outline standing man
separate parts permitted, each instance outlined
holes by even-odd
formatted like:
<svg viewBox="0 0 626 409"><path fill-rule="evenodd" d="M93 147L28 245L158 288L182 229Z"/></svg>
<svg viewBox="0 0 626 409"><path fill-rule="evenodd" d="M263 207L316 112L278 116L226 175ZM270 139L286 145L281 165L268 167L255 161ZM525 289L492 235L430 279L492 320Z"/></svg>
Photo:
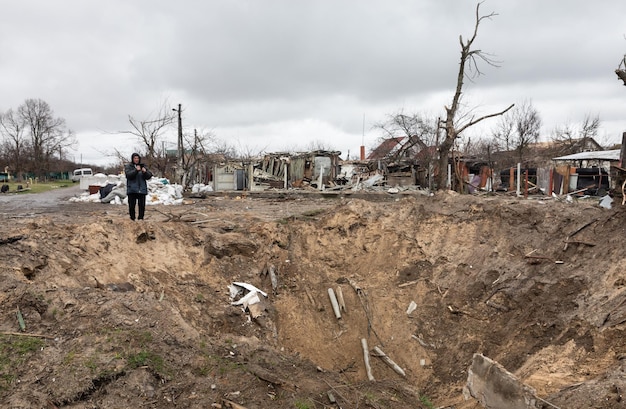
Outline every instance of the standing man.
<svg viewBox="0 0 626 409"><path fill-rule="evenodd" d="M131 157L131 163L125 164L125 173L127 181L127 191L129 210L129 215L131 220L135 220L135 209L137 202L139 208L138 219L143 221L144 217L146 200L146 196L148 192L146 181L152 177L152 173L141 163L141 159L139 153L133 153Z"/></svg>

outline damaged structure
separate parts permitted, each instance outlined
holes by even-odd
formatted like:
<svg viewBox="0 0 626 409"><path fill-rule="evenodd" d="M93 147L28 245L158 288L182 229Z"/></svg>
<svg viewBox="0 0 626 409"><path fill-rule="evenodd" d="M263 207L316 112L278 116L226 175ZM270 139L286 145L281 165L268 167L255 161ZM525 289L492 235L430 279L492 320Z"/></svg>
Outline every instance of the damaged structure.
<svg viewBox="0 0 626 409"><path fill-rule="evenodd" d="M304 153L274 153L266 154L261 160L246 162L231 161L227 163L215 164L213 172L213 186L215 191L238 190L248 190L252 191L265 190L271 188L277 189L300 188L308 186L321 190L325 188L334 186L341 181L339 177L340 167L340 151L313 151Z"/></svg>
<svg viewBox="0 0 626 409"><path fill-rule="evenodd" d="M258 159L243 161L230 160L218 163L214 161L210 170L201 171L215 191L229 191L238 190L259 191L271 189L302 189L340 191L349 189L354 191L363 189L383 190L392 193L410 189L418 190L435 188L433 182L438 175L436 147L417 146L400 138L389 138L384 141L365 158L360 160L344 161L340 158L341 152L321 150L293 153L283 152L269 153ZM569 140L565 143L547 142L534 144L529 151L530 160L522 162L510 152L487 152L487 157L464 155L457 151L453 152L449 160L447 188L466 193L487 192L515 192L519 195L537 194L550 195L591 195L602 196L610 192L620 192L624 180L626 135L625 131L621 149L601 150L601 146L592 138Z"/></svg>

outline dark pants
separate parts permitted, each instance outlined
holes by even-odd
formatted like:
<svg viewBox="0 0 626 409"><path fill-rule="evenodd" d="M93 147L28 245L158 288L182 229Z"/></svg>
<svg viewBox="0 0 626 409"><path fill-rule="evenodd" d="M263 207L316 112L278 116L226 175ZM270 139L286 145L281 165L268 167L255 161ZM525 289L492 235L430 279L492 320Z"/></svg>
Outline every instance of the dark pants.
<svg viewBox="0 0 626 409"><path fill-rule="evenodd" d="M129 214L131 220L135 220L135 209L137 202L139 208L138 219L140 220L144 219L145 208L146 200L146 194L129 193L128 196Z"/></svg>

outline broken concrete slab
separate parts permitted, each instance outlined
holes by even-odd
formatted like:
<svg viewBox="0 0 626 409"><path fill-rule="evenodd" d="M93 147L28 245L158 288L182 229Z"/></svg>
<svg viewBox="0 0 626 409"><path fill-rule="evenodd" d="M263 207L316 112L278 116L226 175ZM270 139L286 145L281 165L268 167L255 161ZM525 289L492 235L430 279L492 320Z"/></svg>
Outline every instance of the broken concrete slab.
<svg viewBox="0 0 626 409"><path fill-rule="evenodd" d="M463 390L464 397L468 399L471 397L479 401L486 409L539 409L539 400L534 389L520 382L517 378L498 363L480 354L474 354L472 364L468 371L468 377L466 385Z"/></svg>

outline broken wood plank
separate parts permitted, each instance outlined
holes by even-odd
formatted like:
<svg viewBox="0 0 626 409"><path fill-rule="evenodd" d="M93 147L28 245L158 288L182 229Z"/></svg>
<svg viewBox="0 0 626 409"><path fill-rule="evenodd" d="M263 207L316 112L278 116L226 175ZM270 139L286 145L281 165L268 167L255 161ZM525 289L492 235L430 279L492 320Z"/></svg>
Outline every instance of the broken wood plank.
<svg viewBox="0 0 626 409"><path fill-rule="evenodd" d="M395 372L404 377L406 377L405 371L390 358L377 346L376 345L373 349L375 356L376 356L380 357L386 364L392 368Z"/></svg>
<svg viewBox="0 0 626 409"><path fill-rule="evenodd" d="M570 241L566 241L566 245L571 243L574 244L579 244L586 245L592 247L596 246L596 243L586 242L587 241L573 240L568 240Z"/></svg>
<svg viewBox="0 0 626 409"><path fill-rule="evenodd" d="M565 245L563 251L566 251L568 247L569 242L571 242L570 239L572 237L580 232L592 224L598 221L599 221L599 219L595 219L587 223L578 228L573 232L568 235L565 240Z"/></svg>
<svg viewBox="0 0 626 409"><path fill-rule="evenodd" d="M595 219L591 221L578 228L573 232L568 235L568 237L572 237L580 232L592 224L598 221L599 221L599 219Z"/></svg>
<svg viewBox="0 0 626 409"><path fill-rule="evenodd" d="M413 285L419 282L419 280L414 280L412 281L406 282L399 285L397 286L400 288L402 288Z"/></svg>
<svg viewBox="0 0 626 409"><path fill-rule="evenodd" d="M363 350L364 358L364 362L368 379L370 381L375 381L375 378L374 378L369 360L369 355L370 353L368 347L367 341L364 337L361 340L361 345Z"/></svg>
<svg viewBox="0 0 626 409"><path fill-rule="evenodd" d="M436 345L431 343L431 344L426 343L421 337L421 333L419 337L415 335L411 335L411 338L416 340L422 347L436 349L437 347Z"/></svg>
<svg viewBox="0 0 626 409"><path fill-rule="evenodd" d="M553 259L549 257L545 256L536 256L528 255L524 257L526 258L541 259L550 260L552 261Z"/></svg>
<svg viewBox="0 0 626 409"><path fill-rule="evenodd" d="M310 291L307 286L304 286L304 289L307 296L309 300L315 309L316 308L317 308L315 300L312 295Z"/></svg>
<svg viewBox="0 0 626 409"><path fill-rule="evenodd" d="M22 333L14 332L6 332L2 331L4 332L0 332L0 335L15 336L33 337L40 338L51 339L55 339L55 337L41 334L37 334L21 332Z"/></svg>
<svg viewBox="0 0 626 409"><path fill-rule="evenodd" d="M295 385L277 376L273 373L257 365L251 364L246 365L247 370L258 378L274 385L281 386L289 386L295 389Z"/></svg>
<svg viewBox="0 0 626 409"><path fill-rule="evenodd" d="M372 325L372 319L371 312L369 306L369 300L366 293L362 289L356 282L350 279L347 279L348 282L357 294L360 302L366 315L368 322L368 336L372 331L376 337L381 345L384 346L383 342L374 329Z"/></svg>
<svg viewBox="0 0 626 409"><path fill-rule="evenodd" d="M465 315L476 320L483 321L487 321L487 319L478 317L466 311L455 308L453 306L449 305L447 307L450 312L451 313L457 315Z"/></svg>
<svg viewBox="0 0 626 409"><path fill-rule="evenodd" d="M203 224L215 221L219 221L221 219L203 219L205 220L201 220L189 222L190 224L195 225Z"/></svg>
<svg viewBox="0 0 626 409"><path fill-rule="evenodd" d="M226 408L237 409L247 409L247 408L232 401L225 399L223 399L223 402Z"/></svg>

